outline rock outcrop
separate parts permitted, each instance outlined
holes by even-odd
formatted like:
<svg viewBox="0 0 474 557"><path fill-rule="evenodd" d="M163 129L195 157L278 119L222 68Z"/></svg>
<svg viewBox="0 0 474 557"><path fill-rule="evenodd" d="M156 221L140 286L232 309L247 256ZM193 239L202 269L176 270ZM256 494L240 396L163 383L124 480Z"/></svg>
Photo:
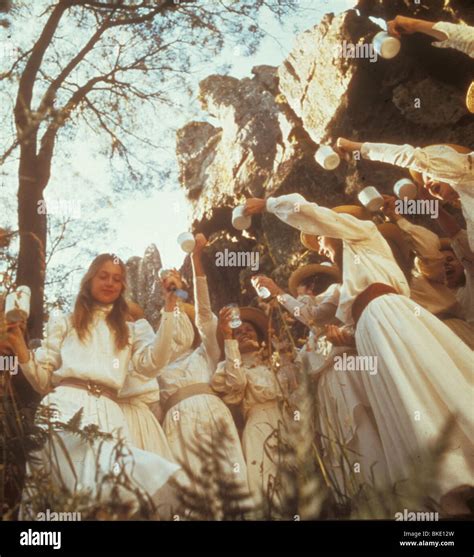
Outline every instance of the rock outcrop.
<svg viewBox="0 0 474 557"><path fill-rule="evenodd" d="M161 256L155 244L152 244L146 249L143 257L136 256L129 259L126 264L127 268L128 282L128 294L132 301L137 302L144 311L146 318L155 330L159 324L161 307L163 307L164 300L159 280L158 274L162 266Z"/></svg>

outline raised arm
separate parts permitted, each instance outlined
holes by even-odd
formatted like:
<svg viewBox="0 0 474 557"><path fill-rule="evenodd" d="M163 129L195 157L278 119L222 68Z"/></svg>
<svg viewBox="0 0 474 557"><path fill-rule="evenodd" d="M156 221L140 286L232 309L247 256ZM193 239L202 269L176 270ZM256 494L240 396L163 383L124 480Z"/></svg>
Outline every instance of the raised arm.
<svg viewBox="0 0 474 557"><path fill-rule="evenodd" d="M166 291L165 296L165 305L159 327L155 335L150 325L144 327L141 322L134 323L133 328L132 361L134 369L139 373L148 377L156 377L164 367L177 358L183 353L190 349L193 341L194 333L191 323L185 313L177 306L175 293Z"/></svg>
<svg viewBox="0 0 474 557"><path fill-rule="evenodd" d="M422 275L431 280L438 282L444 283L446 279L444 267L444 256L440 250L441 246L439 237L434 233L422 226L413 224L403 217L397 221L397 225L410 237L412 248L417 256L417 266Z"/></svg>
<svg viewBox="0 0 474 557"><path fill-rule="evenodd" d="M363 157L374 161L378 161L387 163L404 168L409 168L422 173L428 173L432 178L455 185L461 176L465 176L472 172L471 168L473 155L459 153L450 147L443 145L420 148L416 148L408 144L402 145L398 145L366 142L362 144L361 153Z"/></svg>
<svg viewBox="0 0 474 557"><path fill-rule="evenodd" d="M367 239L375 227L372 222L360 220L350 215L336 213L332 210L307 201L298 193L276 197L271 197L266 200L265 207L266 211L274 214L282 221L303 232L314 235L319 235L351 241L359 241ZM246 209L250 206L250 212L254 200L250 199L246 203Z"/></svg>
<svg viewBox="0 0 474 557"><path fill-rule="evenodd" d="M339 290L332 285L325 292L315 297L305 296L301 296L297 299L289 294L285 293L278 295L277 299L285 308L290 313L298 320L308 327L321 326L334 318L338 306Z"/></svg>
<svg viewBox="0 0 474 557"><path fill-rule="evenodd" d="M445 48L454 48L474 58L474 27L446 22L435 22L398 15L392 20L387 22L387 29L390 34L399 38L404 34L411 34L419 32L438 39L438 42L434 42L433 46Z"/></svg>
<svg viewBox="0 0 474 557"><path fill-rule="evenodd" d="M257 286L266 288L290 314L305 325L309 327L320 324L317 322L325 322L333 318L338 305L339 293L338 288L331 286L324 292L316 296L301 296L297 299L283 290L270 278L264 275L256 275Z"/></svg>
<svg viewBox="0 0 474 557"><path fill-rule="evenodd" d="M462 52L474 59L474 27L465 25L461 25L447 22L438 22L431 27L432 35L439 39L438 42L434 42L433 46L444 48L453 48Z"/></svg>
<svg viewBox="0 0 474 557"><path fill-rule="evenodd" d="M207 354L211 360L213 366L217 365L220 358L220 349L217 340L217 318L212 312L207 280L202 263L202 251L207 244L207 240L203 234L196 234L196 245L191 255L191 259L193 271L195 304L196 314L196 326L201 337L202 342Z"/></svg>

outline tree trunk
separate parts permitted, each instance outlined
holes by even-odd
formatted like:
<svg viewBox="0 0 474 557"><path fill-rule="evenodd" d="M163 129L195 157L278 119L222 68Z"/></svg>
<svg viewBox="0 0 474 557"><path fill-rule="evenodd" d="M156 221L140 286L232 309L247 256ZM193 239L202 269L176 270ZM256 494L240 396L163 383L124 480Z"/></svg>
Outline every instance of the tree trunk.
<svg viewBox="0 0 474 557"><path fill-rule="evenodd" d="M22 148L19 169L18 214L20 241L17 276L17 285L27 285L31 290L32 295L31 300L30 317L28 323L28 330L31 338L42 338L44 311L45 256L47 235L46 214L38 213L38 202L43 199L44 184L41 183L37 166L37 157L30 145Z"/></svg>

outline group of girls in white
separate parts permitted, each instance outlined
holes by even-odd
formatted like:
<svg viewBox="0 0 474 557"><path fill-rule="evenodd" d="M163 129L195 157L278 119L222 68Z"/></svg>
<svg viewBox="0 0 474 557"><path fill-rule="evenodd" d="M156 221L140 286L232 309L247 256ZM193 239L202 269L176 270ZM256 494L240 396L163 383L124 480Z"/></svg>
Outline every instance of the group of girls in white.
<svg viewBox="0 0 474 557"><path fill-rule="evenodd" d="M473 228L474 152L466 147L440 145L421 148L354 141L339 137L336 147L347 158L356 150L365 158L409 169L422 197L435 198L463 209L467 230L442 207L438 219L443 238L398 213L394 198L385 196L383 224L361 206L322 207L296 193L264 199L248 198L244 207L247 215L267 212L301 232L301 243L327 261L295 269L285 290L268 277L259 274L256 285L267 288L284 309L306 326L309 334L291 365L315 379L315 398L324 466L334 480L337 496L350 494L344 476L357 465L359 485L369 482L381 488L404 484L436 459L439 472L430 496L448 516L468 513L466 502L473 488L474 452L473 442L474 248ZM20 327L10 326L8 339L30 384L44 396L43 405L53 405L60 421L66 422L82 411L82 426L94 424L127 444L126 464L135 482L160 505L171 504L170 478L207 474L199 448L212 446L224 456L220 471L240 487L254 509L261 508L277 474L278 448L275 434L284 418L281 401L299 386L270 362L266 348L272 345L268 315L258 307L240 307L241 325L232 329L233 308L223 307L217 316L213 313L201 256L208 240L198 233L191 257L193 271L194 305L183 302L175 293L185 287L181 275L173 270L161 281L165 300L159 327L155 333L138 306L126 301L126 266L113 254L98 255L85 274L72 313L50 318L41 347L29 352ZM95 448L63 430L60 444L69 454L59 455L59 468L70 489L93 488L97 482L96 463L105 477L113 463L112 440L99 459ZM474 58L473 28L398 17L388 25L392 35L421 31L436 37L439 45L457 48ZM375 363L370 372L352 369L346 362L360 357ZM241 409L245 426L237 428L231 409ZM443 434L449 436L440 454L435 452Z"/></svg>

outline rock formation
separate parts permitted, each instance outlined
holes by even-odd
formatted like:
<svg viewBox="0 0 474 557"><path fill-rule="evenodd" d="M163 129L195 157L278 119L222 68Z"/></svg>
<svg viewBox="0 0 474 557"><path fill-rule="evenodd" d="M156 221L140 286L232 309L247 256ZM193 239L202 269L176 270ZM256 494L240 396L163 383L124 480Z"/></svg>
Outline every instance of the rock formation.
<svg viewBox="0 0 474 557"><path fill-rule="evenodd" d="M128 279L128 291L130 299L139 304L145 313L145 317L156 331L160 318L160 313L164 300L158 276L159 271L162 267L161 256L156 246L152 243L146 250L143 257L132 257L126 262Z"/></svg>

